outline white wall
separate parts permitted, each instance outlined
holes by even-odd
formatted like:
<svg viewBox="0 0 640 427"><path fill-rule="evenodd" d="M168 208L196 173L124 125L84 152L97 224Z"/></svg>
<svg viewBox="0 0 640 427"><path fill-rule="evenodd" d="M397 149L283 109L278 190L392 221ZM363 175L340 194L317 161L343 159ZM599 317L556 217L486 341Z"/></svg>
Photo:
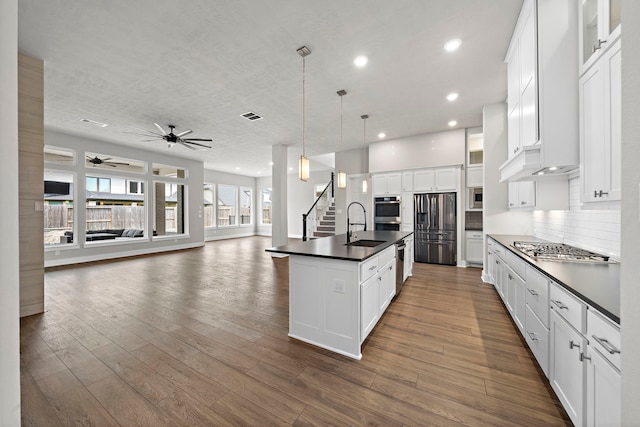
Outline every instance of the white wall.
<svg viewBox="0 0 640 427"><path fill-rule="evenodd" d="M624 1L622 5L622 38L623 42L622 61L622 188L621 285L622 375L622 425L627 426L637 425L640 418L640 357L640 288L637 281L640 276L640 199L639 195L640 175L640 145L637 140L640 133L640 121L638 117L640 106L640 1Z"/></svg>
<svg viewBox="0 0 640 427"><path fill-rule="evenodd" d="M534 236L548 240L557 241L600 253L607 254L616 259L620 259L621 214L619 205L614 205L609 209L583 210L580 203L579 176L569 180L569 211L533 211L533 220Z"/></svg>
<svg viewBox="0 0 640 427"><path fill-rule="evenodd" d="M336 153L336 175L339 168L345 172L347 176L354 175L360 175L368 172L368 149L364 148L349 150ZM347 192L351 189L336 189L335 199L336 209L336 234L344 234L346 231L346 224ZM370 203L364 203L367 209L367 213L370 214L369 210ZM369 191L366 197L371 202L371 191ZM357 186L361 186L361 179L356 180ZM369 220L370 229L372 229L372 224ZM351 180L347 180L348 185Z"/></svg>
<svg viewBox="0 0 640 427"><path fill-rule="evenodd" d="M465 129L454 130L388 140L369 144L369 172L374 173L380 172L454 165L465 165L466 143Z"/></svg>
<svg viewBox="0 0 640 427"><path fill-rule="evenodd" d="M483 204L483 231L487 234L532 234L532 227L531 212L527 211L521 212L508 210L508 183L499 183L500 179L499 166L507 160L507 116L505 103L486 105L483 109L484 151L484 181ZM484 251L484 265L487 266L486 251Z"/></svg>
<svg viewBox="0 0 640 427"><path fill-rule="evenodd" d="M202 211L203 189L203 163L169 154L146 151L130 147L53 131L45 129L45 145L69 148L75 150L79 161L68 169L76 173L76 196L79 203L83 203L84 175L87 170L84 165L85 151L126 158L145 160L149 162L180 167L188 170L187 189L187 206L186 210L188 234L169 238L157 238L150 241L145 237L138 241L116 244L110 243L87 245L75 238L77 244L66 247L45 249L45 266L63 265L96 260L113 258L202 246L204 242L204 235ZM150 182L154 179L152 171L139 175ZM147 209L148 225L152 223L153 209ZM78 210L78 223L83 225L85 216ZM100 169L100 174L108 174L108 170ZM61 165L58 169L64 169Z"/></svg>
<svg viewBox="0 0 640 427"><path fill-rule="evenodd" d="M259 199L256 192L256 178L204 169L204 183L235 185L252 188L253 190L252 210L253 222L251 226L235 226L215 228L206 228L204 231L204 239L207 241L228 238L242 237L254 235L256 231L257 214L259 207ZM202 200L202 193L199 199Z"/></svg>
<svg viewBox="0 0 640 427"><path fill-rule="evenodd" d="M18 256L19 236L17 227L19 199L18 194L18 128L17 53L18 9L17 0L1 0L0 5L0 94L0 128L4 134L0 145L0 168L2 175L0 182L0 218L0 233L2 240L0 247L0 324L0 398L0 426L14 427L20 425L20 377L19 354L19 260Z"/></svg>

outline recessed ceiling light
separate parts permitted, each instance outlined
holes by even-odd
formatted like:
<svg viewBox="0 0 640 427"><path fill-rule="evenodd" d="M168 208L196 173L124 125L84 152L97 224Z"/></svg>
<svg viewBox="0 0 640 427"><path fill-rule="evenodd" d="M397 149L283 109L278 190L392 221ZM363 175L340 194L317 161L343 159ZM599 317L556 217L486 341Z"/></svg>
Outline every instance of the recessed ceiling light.
<svg viewBox="0 0 640 427"><path fill-rule="evenodd" d="M257 171L257 174L261 174L261 171Z"/></svg>
<svg viewBox="0 0 640 427"><path fill-rule="evenodd" d="M382 132L378 134L378 138L381 139L385 138L386 136L387 135L383 132Z"/></svg>
<svg viewBox="0 0 640 427"><path fill-rule="evenodd" d="M289 171L292 171L293 169L293 167L289 167Z"/></svg>
<svg viewBox="0 0 640 427"><path fill-rule="evenodd" d="M453 127L457 125L457 121L456 120L452 120L448 122L448 126Z"/></svg>
<svg viewBox="0 0 640 427"><path fill-rule="evenodd" d="M548 170L552 171L556 171L558 168L554 166L548 168L550 169Z"/></svg>
<svg viewBox="0 0 640 427"><path fill-rule="evenodd" d="M268 165L273 166L274 164L274 162L272 161L268 163L270 164Z"/></svg>
<svg viewBox="0 0 640 427"><path fill-rule="evenodd" d="M359 56L355 58L353 62L358 67L364 67L368 62L368 58L365 56Z"/></svg>
<svg viewBox="0 0 640 427"><path fill-rule="evenodd" d="M461 44L461 40L459 39L453 39L445 43L444 48L447 52L451 52L455 51L459 48Z"/></svg>
<svg viewBox="0 0 640 427"><path fill-rule="evenodd" d="M240 167L238 166L235 167L236 170L240 170Z"/></svg>
<svg viewBox="0 0 640 427"><path fill-rule="evenodd" d="M453 101L457 99L459 95L459 94L454 92L447 95L446 98L449 101Z"/></svg>
<svg viewBox="0 0 640 427"><path fill-rule="evenodd" d="M79 121L81 121L87 123L92 124L96 126L102 127L106 127L107 125L108 124L104 123L88 119L84 118Z"/></svg>

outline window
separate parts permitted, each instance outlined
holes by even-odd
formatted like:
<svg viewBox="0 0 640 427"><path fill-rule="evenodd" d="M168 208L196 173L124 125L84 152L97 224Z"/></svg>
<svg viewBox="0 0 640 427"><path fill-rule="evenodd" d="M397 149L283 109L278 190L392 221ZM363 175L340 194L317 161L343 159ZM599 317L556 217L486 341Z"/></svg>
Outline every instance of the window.
<svg viewBox="0 0 640 427"><path fill-rule="evenodd" d="M215 199L214 195L215 191L215 184L209 184L205 183L203 187L203 201L204 223L204 228L211 227L215 227Z"/></svg>
<svg viewBox="0 0 640 427"><path fill-rule="evenodd" d="M111 193L111 178L103 178L92 176L86 176L86 191L105 193Z"/></svg>
<svg viewBox="0 0 640 427"><path fill-rule="evenodd" d="M128 180L128 194L144 194L144 182L142 181L136 181Z"/></svg>
<svg viewBox="0 0 640 427"><path fill-rule="evenodd" d="M154 234L159 236L170 235L186 234L185 211L186 202L185 198L186 192L186 185L180 184L154 181L154 197L155 201L154 210Z"/></svg>
<svg viewBox="0 0 640 427"><path fill-rule="evenodd" d="M217 209L217 222L218 226L232 226L236 225L236 220L237 212L236 208L237 198L237 186L222 185L222 184L218 186L218 191L217 198L218 196Z"/></svg>
<svg viewBox="0 0 640 427"><path fill-rule="evenodd" d="M86 175L86 203L85 207L86 221L85 227L86 241L92 243L106 241L123 240L131 238L144 236L145 213L144 194L127 194L127 178L92 176Z"/></svg>
<svg viewBox="0 0 640 427"><path fill-rule="evenodd" d="M261 215L261 224L272 224L272 188L264 188L261 193L261 206L262 210Z"/></svg>
<svg viewBox="0 0 640 427"><path fill-rule="evenodd" d="M252 189L247 187L240 187L240 197L239 201L240 213L240 225L248 225L252 224Z"/></svg>
<svg viewBox="0 0 640 427"><path fill-rule="evenodd" d="M43 203L44 225L44 247L65 244L69 244L74 242L73 228L74 222L74 206L73 202L74 184L74 174L67 172L59 172L48 170L44 170L44 198Z"/></svg>

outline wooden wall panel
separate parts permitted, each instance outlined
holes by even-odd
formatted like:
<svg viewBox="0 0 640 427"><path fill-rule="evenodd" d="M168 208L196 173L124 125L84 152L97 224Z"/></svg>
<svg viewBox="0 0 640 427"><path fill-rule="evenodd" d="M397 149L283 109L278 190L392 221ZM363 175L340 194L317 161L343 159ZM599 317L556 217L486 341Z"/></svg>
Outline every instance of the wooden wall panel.
<svg viewBox="0 0 640 427"><path fill-rule="evenodd" d="M18 119L19 159L19 195L20 199L19 216L20 292L20 317L44 312L44 264L43 227L43 158L44 136L44 68L42 60L19 54L18 59Z"/></svg>

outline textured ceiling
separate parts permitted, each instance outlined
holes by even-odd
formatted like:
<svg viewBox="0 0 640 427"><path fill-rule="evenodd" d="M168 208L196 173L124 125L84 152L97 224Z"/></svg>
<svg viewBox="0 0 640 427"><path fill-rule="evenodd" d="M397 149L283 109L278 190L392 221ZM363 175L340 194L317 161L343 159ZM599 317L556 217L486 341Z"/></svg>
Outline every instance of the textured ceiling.
<svg viewBox="0 0 640 427"><path fill-rule="evenodd" d="M311 156L340 150L340 98L335 92L344 88L344 150L363 146L362 114L367 114L367 142L377 141L377 133L384 131L389 138L446 130L448 120L456 119L459 127L480 126L482 105L503 101L506 96L506 67L503 60L522 0L189 0L83 1L71 0L19 0L19 51L45 60L45 127L116 143L204 160L206 168L253 176L270 175L271 144L288 144L291 159L299 156L302 148L302 59L295 50L304 44L313 51L307 58L307 154ZM192 138L213 138L213 149L206 152L190 151L180 146L169 148L161 142L142 142L143 137L126 133L139 128L154 130L153 123L177 125L176 132L193 128ZM464 42L457 53L445 53L443 44L454 37ZM359 54L368 55L369 65L357 69L351 61ZM251 110L265 118L251 122L239 116ZM109 124L104 129L79 121L85 118ZM444 97L453 90L461 94L452 104Z"/></svg>

